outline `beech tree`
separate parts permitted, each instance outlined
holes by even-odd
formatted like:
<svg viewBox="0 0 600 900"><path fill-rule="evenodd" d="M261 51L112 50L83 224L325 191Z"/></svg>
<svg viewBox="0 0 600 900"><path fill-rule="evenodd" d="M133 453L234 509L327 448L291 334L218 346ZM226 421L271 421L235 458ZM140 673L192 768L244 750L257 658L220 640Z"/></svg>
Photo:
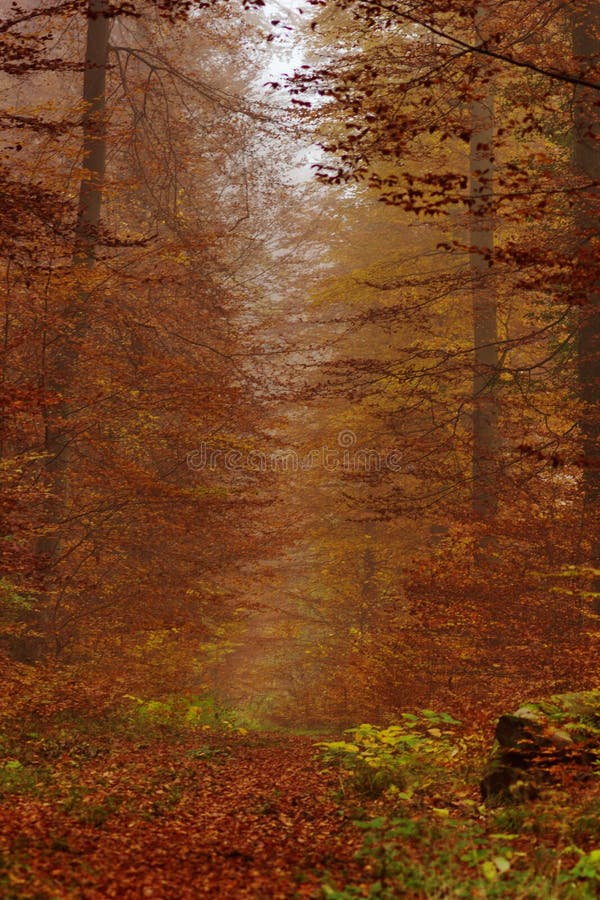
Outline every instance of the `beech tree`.
<svg viewBox="0 0 600 900"><path fill-rule="evenodd" d="M139 667L159 658L185 679L185 661L201 656L200 643L239 614L236 567L242 559L259 558L272 543L266 514L272 484L248 472L197 470L187 464L189 454L214 433L222 435L224 446L250 449L261 437L264 405L242 363L253 351L248 309L253 294L243 287L246 249L274 213L266 206L280 188L248 200L262 167L249 153L254 125L268 120L252 99L224 90L217 62L203 84L151 42L176 29L194 53L195 20L159 25L158 12L142 7L143 23L129 18L130 54L121 38L131 11L93 3L74 17L70 5L50 12L67 26L61 65L46 63L53 74L40 93L63 119L38 146L37 179L52 184L46 192L50 226L60 227L60 252L49 235L46 254L15 299L5 294L5 387L14 391L29 363L38 387L20 447L13 447L19 414L13 395L6 409L5 460L15 451L15 491L7 511L6 531L20 542L4 560L5 602L19 605L21 621L7 623L8 646L19 659L31 661L47 653L106 670L127 656ZM133 110L143 88L142 118L127 121L127 108L115 110L114 92L130 87ZM208 9L202 14L219 25L201 29L207 47L228 25ZM154 155L170 145L174 151L161 180L154 180ZM236 155L247 160L234 197L227 179ZM219 540L235 507L237 536ZM203 94L206 105L189 121L190 99ZM197 128L203 114L229 138ZM128 84L115 63L118 52L128 61ZM53 107L55 82L65 88L65 97ZM233 17L228 28L248 31L248 24ZM239 52L233 37L227 50L230 63ZM75 94L81 72L84 100ZM33 278L33 308L26 305ZM73 190L72 167L81 176Z"/></svg>
<svg viewBox="0 0 600 900"><path fill-rule="evenodd" d="M79 187L74 238L73 260L74 284L65 298L64 308L53 312L58 326L44 334L42 377L45 391L56 400L44 405L45 467L49 477L47 513L47 533L42 536L38 544L38 551L45 566L55 563L61 552L61 525L68 516L69 461L75 436L70 422L71 408L70 396L77 371L78 348L90 314L88 307L92 300L85 284L85 274L79 279L77 269L90 270L94 265L99 237L106 158L106 82L111 13L104 0L89 0L86 12L87 21L82 100L82 174Z"/></svg>
<svg viewBox="0 0 600 900"><path fill-rule="evenodd" d="M367 707L378 717L445 697L472 698L528 683L547 688L594 667L588 621L598 561L597 270L597 6L481 2L346 0L318 4L315 28L302 32L308 61L288 83L298 115L259 87L285 64L271 56L281 22L224 3L111 5L97 0L6 12L0 30L16 52L2 61L5 168L0 168L3 326L1 463L3 544L0 601L3 640L13 668L54 658L75 672L126 687L173 683L221 697L261 696L282 721L298 710L315 721L344 723ZM304 185L299 155L316 162L318 187ZM284 460L291 451L309 463L290 472ZM330 449L338 468L314 457Z"/></svg>
<svg viewBox="0 0 600 900"><path fill-rule="evenodd" d="M444 683L509 670L511 680L532 675L519 647L519 635L534 632L556 645L569 633L568 669L583 671L587 659L585 624L589 602L583 599L578 561L589 555L589 543L578 538L585 479L575 428L579 413L571 392L577 384L573 289L579 282L567 242L561 239L573 194L567 147L571 128L567 97L572 90L593 93L592 79L567 64L569 22L556 4L520 4L518 34L510 28L501 5L429 3L415 11L410 4L327 3L316 17L318 65L299 71L290 84L292 95L304 103L326 155L317 172L324 183L348 185L347 192L359 203L361 181L389 207L405 211L427 239L418 256L447 253L436 281L432 277L409 302L409 280L397 260L384 277L373 277L376 264L337 282L336 322L346 324L348 339L323 367L322 397L351 398L356 412L370 394L380 397L379 430L399 411L401 448L417 473L417 489L409 495L404 470L364 480L349 518L374 509L382 521L399 523L410 505L413 530L429 520L438 546L417 549L396 588L409 594L390 642L374 651L370 662L398 657L398 683L407 677L403 638L410 635L411 649L418 647L416 669L430 658L447 659L432 670L432 690L444 689ZM417 396L423 405L446 402L447 416L420 421L415 414ZM383 350L378 338L358 331L366 321L386 323L391 333ZM499 572L487 582L470 568L469 555L477 561L497 564ZM394 239L405 245L408 231L389 229L384 251L375 244L372 255L382 261ZM359 282L375 290L366 308L355 305ZM432 298L434 284L447 303L440 317ZM564 594L560 580L570 570L577 585ZM468 335L465 301L471 297L475 309ZM495 538L482 554L482 531ZM350 494L343 479L337 487L348 501ZM378 495L375 483L390 488L386 496ZM456 332L451 330L452 310L460 322ZM553 603L548 603L547 583L553 584ZM536 568L545 572L540 582L531 575ZM387 538L380 534L379 547L387 549ZM563 634L552 624L561 618Z"/></svg>
<svg viewBox="0 0 600 900"><path fill-rule="evenodd" d="M489 63L481 62L477 65L482 79L475 89L477 96L471 101L470 168L470 260L473 296L473 337L474 351L473 410L473 510L475 518L485 528L493 528L498 504L499 447L498 420L498 337L496 291L492 271L494 253L493 192L495 139L494 93L493 76ZM490 10L483 4L476 11L474 22L477 43L486 43L487 37L493 30Z"/></svg>
<svg viewBox="0 0 600 900"><path fill-rule="evenodd" d="M600 149L598 142L600 135L599 96L593 89L581 84L575 87L573 161L578 176L583 176L576 208L575 223L579 270L578 376L581 403L580 424L582 438L584 510L582 532L588 534L589 564L593 571L592 588L595 594L595 610L600 613L600 582L598 572L600 568L600 525L598 519L600 500L600 294L597 255L599 233ZM587 4L575 4L573 11L573 51L581 80L589 83L597 80L600 62L600 3L592 2Z"/></svg>

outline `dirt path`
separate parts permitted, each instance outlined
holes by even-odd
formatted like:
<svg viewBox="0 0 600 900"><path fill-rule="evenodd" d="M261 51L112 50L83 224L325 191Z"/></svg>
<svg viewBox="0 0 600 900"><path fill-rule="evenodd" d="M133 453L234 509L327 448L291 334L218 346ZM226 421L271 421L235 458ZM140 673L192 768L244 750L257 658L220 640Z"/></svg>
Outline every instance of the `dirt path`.
<svg viewBox="0 0 600 900"><path fill-rule="evenodd" d="M360 837L331 797L334 784L320 772L312 742L305 738L255 734L203 734L177 742L152 741L145 745L120 742L96 756L95 748L72 749L53 762L46 782L5 795L0 808L0 847L6 869L0 875L0 896L20 898L163 898L167 900L190 898L277 900L321 896L318 886L324 872L358 875L352 858ZM31 764L44 765L39 758Z"/></svg>

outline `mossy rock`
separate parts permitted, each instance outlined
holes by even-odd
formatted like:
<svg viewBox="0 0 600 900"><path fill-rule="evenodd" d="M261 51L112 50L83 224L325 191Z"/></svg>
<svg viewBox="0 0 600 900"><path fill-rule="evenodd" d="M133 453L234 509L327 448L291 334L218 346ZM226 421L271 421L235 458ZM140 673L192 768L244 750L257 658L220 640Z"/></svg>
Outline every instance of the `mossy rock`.
<svg viewBox="0 0 600 900"><path fill-rule="evenodd" d="M589 726L596 726L600 729L600 690L581 691L554 695L547 699L523 704L516 713L544 721L548 721L577 723Z"/></svg>
<svg viewBox="0 0 600 900"><path fill-rule="evenodd" d="M600 690L593 690L576 693L567 693L553 696L550 699L554 709L558 710L558 715L562 715L564 721L570 721L575 724L589 728L597 728L600 736Z"/></svg>
<svg viewBox="0 0 600 900"><path fill-rule="evenodd" d="M498 802L532 799L537 796L543 783L551 780L562 765L581 766L583 777L593 775L593 765L600 760L600 690L554 695L548 698L523 704L513 713L501 716L496 725L494 747L481 782L482 797L487 801Z"/></svg>

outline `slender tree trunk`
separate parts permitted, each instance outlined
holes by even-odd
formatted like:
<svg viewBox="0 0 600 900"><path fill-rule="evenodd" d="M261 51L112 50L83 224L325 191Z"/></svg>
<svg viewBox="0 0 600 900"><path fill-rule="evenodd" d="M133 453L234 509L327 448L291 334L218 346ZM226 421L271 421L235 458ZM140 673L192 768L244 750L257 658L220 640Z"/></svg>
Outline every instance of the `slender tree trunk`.
<svg viewBox="0 0 600 900"><path fill-rule="evenodd" d="M45 412L45 444L48 497L46 509L47 531L39 540L37 549L44 568L52 569L60 556L63 537L63 525L69 506L69 473L75 436L71 416L71 394L76 375L80 344L85 328L88 300L85 278L81 278L63 304L57 317L60 324L57 333L45 337L44 380L46 390L58 398L58 402L47 406ZM88 0L85 63L83 86L83 174L80 184L74 241L73 268L77 281L77 272L92 269L95 260L101 211L106 154L106 74L110 20L108 3L104 0Z"/></svg>
<svg viewBox="0 0 600 900"><path fill-rule="evenodd" d="M95 260L98 231L100 220L106 162L106 79L110 29L109 6L106 0L88 0L88 18L83 96L84 103L83 126L83 162L84 174L80 184L76 237L75 263L84 263L91 267Z"/></svg>
<svg viewBox="0 0 600 900"><path fill-rule="evenodd" d="M496 295L491 273L494 238L493 210L494 144L494 96L492 83L488 80L481 87L481 96L471 102L470 179L470 266L473 312L474 340L473 416L472 505L474 519L482 528L479 538L480 551L484 549L497 512L498 500L496 480L499 443L498 426L497 371L498 364Z"/></svg>
<svg viewBox="0 0 600 900"><path fill-rule="evenodd" d="M597 91L577 87L575 94L573 158L574 166L585 181L576 210L576 234L580 245L581 261L588 278L579 311L578 336L578 375L581 406L580 425L584 464L583 471L584 535L589 544L589 561L592 568L600 571L600 272L598 256L600 250L600 114ZM600 81L600 0L587 0L576 14L573 23L573 49L586 79ZM594 592L600 593L600 575L592 579ZM596 613L600 614L600 595L594 603Z"/></svg>
<svg viewBox="0 0 600 900"><path fill-rule="evenodd" d="M369 630L376 619L377 613L376 605L377 591L377 587L375 578L376 566L375 553L372 544L367 544L363 552L363 568L361 588L361 620L360 624L361 630ZM371 534L370 529L367 529L367 534Z"/></svg>

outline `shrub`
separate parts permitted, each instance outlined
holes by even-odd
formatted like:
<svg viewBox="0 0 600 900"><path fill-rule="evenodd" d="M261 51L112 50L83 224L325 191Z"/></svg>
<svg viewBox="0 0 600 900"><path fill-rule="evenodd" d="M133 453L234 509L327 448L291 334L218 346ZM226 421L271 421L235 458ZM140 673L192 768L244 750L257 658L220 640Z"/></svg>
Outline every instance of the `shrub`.
<svg viewBox="0 0 600 900"><path fill-rule="evenodd" d="M408 799L416 788L426 787L439 777L441 768L445 767L460 753L454 727L460 724L447 713L437 713L431 710L423 710L418 715L408 713L402 714L403 723L385 727L363 724L346 732L352 736L351 740L318 743L325 764L338 766L343 776L347 776L350 786L359 793L369 797L377 797L385 791L392 791L402 798Z"/></svg>

